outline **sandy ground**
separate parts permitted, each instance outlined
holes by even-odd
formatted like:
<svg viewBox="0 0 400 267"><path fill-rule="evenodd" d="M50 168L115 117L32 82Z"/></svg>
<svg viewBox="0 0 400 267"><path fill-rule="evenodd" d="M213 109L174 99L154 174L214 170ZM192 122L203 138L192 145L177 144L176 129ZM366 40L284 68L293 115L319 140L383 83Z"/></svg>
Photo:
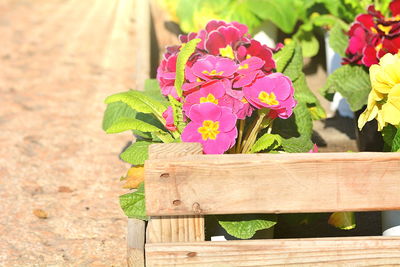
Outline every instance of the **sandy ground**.
<svg viewBox="0 0 400 267"><path fill-rule="evenodd" d="M124 266L126 261L126 219L119 207L117 196L125 192L118 179L129 167L116 157L121 149L131 138L128 134L106 136L101 129L102 114L105 108L103 101L107 95L134 87L133 75L134 71L133 22L134 0L0 0L0 200L0 210L4 213L0 217L0 266ZM32 213L36 209L41 209L48 214L48 219L40 219Z"/></svg>

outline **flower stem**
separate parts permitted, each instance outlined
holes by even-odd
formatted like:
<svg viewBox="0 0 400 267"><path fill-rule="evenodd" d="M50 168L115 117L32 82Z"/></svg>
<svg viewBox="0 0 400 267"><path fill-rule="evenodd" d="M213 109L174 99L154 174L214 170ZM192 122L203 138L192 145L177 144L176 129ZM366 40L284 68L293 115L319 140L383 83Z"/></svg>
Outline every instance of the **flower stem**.
<svg viewBox="0 0 400 267"><path fill-rule="evenodd" d="M237 142L235 152L238 153L240 152L240 147L241 149L243 135L245 123L245 120L239 120L239 130Z"/></svg>
<svg viewBox="0 0 400 267"><path fill-rule="evenodd" d="M248 153L255 142L258 134L261 129L266 127L264 125L266 124L268 126L271 122L269 117L267 117L269 110L260 110L257 118L253 123L251 129L251 130L246 136L241 152L244 153Z"/></svg>

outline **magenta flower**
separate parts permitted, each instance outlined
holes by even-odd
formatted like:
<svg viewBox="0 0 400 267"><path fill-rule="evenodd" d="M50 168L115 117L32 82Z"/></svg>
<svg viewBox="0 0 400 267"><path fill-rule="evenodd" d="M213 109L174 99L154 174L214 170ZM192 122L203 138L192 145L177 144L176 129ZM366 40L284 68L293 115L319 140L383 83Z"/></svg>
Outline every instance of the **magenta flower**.
<svg viewBox="0 0 400 267"><path fill-rule="evenodd" d="M209 55L202 58L195 62L188 72L189 76L187 77L190 82L193 82L199 79L207 81L212 79L219 78L231 78L236 71L238 67L236 63L230 59ZM192 77L190 73L194 75Z"/></svg>
<svg viewBox="0 0 400 267"><path fill-rule="evenodd" d="M318 153L318 147L315 143L313 146L313 148L307 153Z"/></svg>
<svg viewBox="0 0 400 267"><path fill-rule="evenodd" d="M296 104L296 102L294 99L294 90L293 85L290 79L284 75L280 73L273 73L269 75L260 76L250 85L243 88L244 95L247 100L255 107L259 109L263 108L267 108L271 109L272 114L284 119L289 117L292 113L292 111Z"/></svg>
<svg viewBox="0 0 400 267"><path fill-rule="evenodd" d="M214 80L203 84L199 90L192 93L187 96L185 102L183 106L183 110L187 115L190 109L193 105L208 102L213 103L218 105L220 100L225 94L226 90L231 87L231 83L226 79L222 80Z"/></svg>
<svg viewBox="0 0 400 267"><path fill-rule="evenodd" d="M172 131L176 131L177 129L177 128L174 123L174 121L173 110L171 106L170 106L163 112L162 116L166 121L165 127L169 130Z"/></svg>
<svg viewBox="0 0 400 267"><path fill-rule="evenodd" d="M274 60L273 59L273 51L268 46L264 45L263 45L259 42L253 39L252 39L250 43L250 45L241 45L237 50L237 57L239 61L243 61L249 58L254 56L259 58L264 61L263 71L269 72L276 68L276 65Z"/></svg>
<svg viewBox="0 0 400 267"><path fill-rule="evenodd" d="M190 110L189 115L191 121L185 128L182 133L181 138L183 142L197 142L203 144L203 149L205 154L222 154L234 145L237 135L236 122L237 118L231 111L229 108L219 106L212 103L203 103L201 104L193 105Z"/></svg>

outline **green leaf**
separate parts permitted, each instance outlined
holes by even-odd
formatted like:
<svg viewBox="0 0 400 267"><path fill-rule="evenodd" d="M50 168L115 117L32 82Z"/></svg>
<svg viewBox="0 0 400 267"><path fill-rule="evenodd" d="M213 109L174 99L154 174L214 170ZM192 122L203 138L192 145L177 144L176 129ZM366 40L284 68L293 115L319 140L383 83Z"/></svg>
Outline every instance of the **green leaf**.
<svg viewBox="0 0 400 267"><path fill-rule="evenodd" d="M185 127L186 126L186 122L185 124L183 114L182 110L183 104L175 99L171 96L168 96L169 100L172 107L174 119L174 123L177 128L178 132L181 133Z"/></svg>
<svg viewBox="0 0 400 267"><path fill-rule="evenodd" d="M145 202L144 189L144 183L141 183L138 188L135 192L122 195L119 197L120 205L126 216L130 218L134 218L142 220L147 220L148 218L146 214Z"/></svg>
<svg viewBox="0 0 400 267"><path fill-rule="evenodd" d="M118 133L123 132L129 130L137 130L143 132L162 132L162 130L157 127L137 119L133 118L122 117L108 128L106 132L109 134L112 133Z"/></svg>
<svg viewBox="0 0 400 267"><path fill-rule="evenodd" d="M158 81L155 79L146 79L145 82L144 89L143 93L148 96L166 105L168 104L166 99L161 93L161 89L160 89Z"/></svg>
<svg viewBox="0 0 400 267"><path fill-rule="evenodd" d="M142 141L137 141L129 146L124 152L122 152L120 156L122 160L129 163L133 165L139 165L144 164L145 160L149 159L148 158L148 146L153 143L152 142Z"/></svg>
<svg viewBox="0 0 400 267"><path fill-rule="evenodd" d="M298 12L296 7L296 1L290 0L281 1L271 0L246 0L247 4L250 10L256 15L262 19L271 21L279 28L286 33L291 33L294 29L295 26L298 19Z"/></svg>
<svg viewBox="0 0 400 267"><path fill-rule="evenodd" d="M303 30L301 26L298 32L294 37L301 45L302 49L302 55L305 57L312 57L316 55L318 53L319 49L319 43L313 32L313 29L312 29L308 31L304 30Z"/></svg>
<svg viewBox="0 0 400 267"><path fill-rule="evenodd" d="M328 223L333 226L340 229L345 230L350 230L355 228L356 227L355 216L354 212L333 212L329 218Z"/></svg>
<svg viewBox="0 0 400 267"><path fill-rule="evenodd" d="M149 114L154 114L161 122L166 123L161 114L165 111L166 107L164 104L154 99L139 91L135 91L131 90L131 91L115 94L110 96L106 98L105 103L108 104L120 101L128 105L133 109L139 112Z"/></svg>
<svg viewBox="0 0 400 267"><path fill-rule="evenodd" d="M326 118L326 114L318 99L313 93L308 86L304 73L301 73L297 80L293 83L295 90L295 97L299 102L306 103L309 111L313 120L317 120L321 119Z"/></svg>
<svg viewBox="0 0 400 267"><path fill-rule="evenodd" d="M281 138L279 135L275 134L270 134L266 133L257 140L251 148L250 153L255 153L266 149L271 150L276 148L280 146L281 144Z"/></svg>
<svg viewBox="0 0 400 267"><path fill-rule="evenodd" d="M393 139L391 151L394 152L399 152L400 150L400 127L399 129L398 127L397 132Z"/></svg>
<svg viewBox="0 0 400 267"><path fill-rule="evenodd" d="M285 68L283 69L282 73L289 77L292 81L294 81L304 72L302 71L303 65L303 61L302 50L301 46L295 43L295 47L293 55L289 62L287 63Z"/></svg>
<svg viewBox="0 0 400 267"><path fill-rule="evenodd" d="M106 131L114 122L118 120L122 117L127 117L134 118L136 115L136 111L134 110L126 104L122 102L113 102L115 103L110 103L107 107L104 113L102 125L103 130Z"/></svg>
<svg viewBox="0 0 400 267"><path fill-rule="evenodd" d="M286 139L282 139L282 146L285 152L292 153L303 153L308 152L312 149L313 145L311 139L303 136L299 137L294 137Z"/></svg>
<svg viewBox="0 0 400 267"><path fill-rule="evenodd" d="M392 151L392 146L394 137L395 137L397 132L397 128L392 125L388 124L390 125L385 126L382 131L382 135L384 143L384 150L385 152Z"/></svg>
<svg viewBox="0 0 400 267"><path fill-rule="evenodd" d="M194 52L196 49L197 44L202 40L198 38L190 41L183 46L180 51L177 58L176 69L176 77L174 85L176 89L178 96L181 97L182 95L182 90L181 88L184 82L184 72L186 64L189 58Z"/></svg>
<svg viewBox="0 0 400 267"><path fill-rule="evenodd" d="M294 42L290 42L290 43L286 45L278 52L273 55L273 57L276 63L276 68L277 72L283 72L284 70L287 66L292 58L295 51L296 43Z"/></svg>
<svg viewBox="0 0 400 267"><path fill-rule="evenodd" d="M262 214L258 215L221 215L217 216L220 225L226 230L228 234L237 238L244 239L248 239L254 236L255 233L260 230L268 229L272 227L276 224L277 220L276 215Z"/></svg>
<svg viewBox="0 0 400 267"><path fill-rule="evenodd" d="M362 66L343 65L334 71L328 78L326 85L321 90L322 95L329 99L333 97L333 92L339 92L348 102L352 111L356 111L360 109L367 103L368 95L371 89L371 86L368 73Z"/></svg>
<svg viewBox="0 0 400 267"><path fill-rule="evenodd" d="M333 26L329 32L329 44L333 50L337 53L342 57L345 57L345 52L348 45L348 37L346 34L346 30L344 24L339 22L336 22Z"/></svg>

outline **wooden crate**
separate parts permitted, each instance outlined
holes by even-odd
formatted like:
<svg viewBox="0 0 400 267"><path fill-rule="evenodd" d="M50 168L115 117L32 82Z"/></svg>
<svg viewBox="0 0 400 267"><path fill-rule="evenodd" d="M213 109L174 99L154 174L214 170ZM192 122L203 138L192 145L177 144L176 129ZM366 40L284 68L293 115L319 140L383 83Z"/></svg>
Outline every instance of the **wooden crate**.
<svg viewBox="0 0 400 267"><path fill-rule="evenodd" d="M213 242L204 240L204 214L286 213L393 210L400 209L400 153L332 153L203 155L201 144L185 143L151 145L149 152L149 159L145 165L145 185L147 214L151 216L146 232L145 257L146 266L258 266L281 265L309 266L332 265L360 266L373 265L400 265L400 238L392 237L356 237L252 240ZM131 266L143 266L140 260L135 263L131 261Z"/></svg>

